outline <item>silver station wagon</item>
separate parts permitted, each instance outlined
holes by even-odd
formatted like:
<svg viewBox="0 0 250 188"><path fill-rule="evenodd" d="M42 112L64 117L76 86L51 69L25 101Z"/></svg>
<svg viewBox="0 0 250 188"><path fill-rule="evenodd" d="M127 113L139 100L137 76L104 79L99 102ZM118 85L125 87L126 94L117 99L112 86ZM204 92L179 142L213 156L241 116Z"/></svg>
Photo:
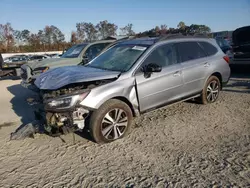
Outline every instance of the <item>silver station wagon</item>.
<svg viewBox="0 0 250 188"><path fill-rule="evenodd" d="M35 83L42 93L45 115L41 117L45 122L45 128L50 134L63 133L79 130L88 129L94 140L98 143L107 143L123 137L129 132L134 117L146 112L180 101L194 99L203 104L214 103L218 98L223 85L227 83L230 77L229 59L222 51L214 39L198 36L169 35L169 36L150 38L141 38L124 41L112 47L98 56L86 65L82 66L75 66L56 68L48 71L42 74L36 79Z"/></svg>

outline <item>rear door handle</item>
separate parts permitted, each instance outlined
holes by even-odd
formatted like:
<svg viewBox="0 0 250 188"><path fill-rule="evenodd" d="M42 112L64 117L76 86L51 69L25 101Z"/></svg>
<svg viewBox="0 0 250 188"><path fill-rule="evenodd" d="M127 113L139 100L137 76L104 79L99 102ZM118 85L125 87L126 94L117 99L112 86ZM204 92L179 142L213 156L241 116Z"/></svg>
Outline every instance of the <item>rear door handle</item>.
<svg viewBox="0 0 250 188"><path fill-rule="evenodd" d="M204 62L204 67L209 67L210 65L210 63L206 62L205 64Z"/></svg>
<svg viewBox="0 0 250 188"><path fill-rule="evenodd" d="M176 77L181 75L181 71L175 71L177 72L173 73L173 76Z"/></svg>

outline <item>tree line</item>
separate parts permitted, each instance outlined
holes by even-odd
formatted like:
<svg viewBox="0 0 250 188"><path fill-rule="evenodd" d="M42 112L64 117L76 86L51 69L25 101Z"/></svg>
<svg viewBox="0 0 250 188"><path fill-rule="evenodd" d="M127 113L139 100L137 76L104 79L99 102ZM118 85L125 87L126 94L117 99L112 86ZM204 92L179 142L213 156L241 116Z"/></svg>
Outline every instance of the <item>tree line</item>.
<svg viewBox="0 0 250 188"><path fill-rule="evenodd" d="M117 25L104 20L95 25L89 22L84 22L76 23L76 30L71 32L70 41L66 42L64 33L57 27L53 25L47 26L40 30L36 33L33 33L27 29L21 30L14 30L10 23L0 24L0 52L26 52L47 51L51 51L56 50L60 51L65 49L75 44L83 42L90 42L105 39L111 36L123 35L126 36L135 36L139 37L150 36L157 36L165 34L170 34L181 33L185 35L197 33L208 34L212 31L208 26L204 25L192 24L188 26L184 22L180 21L176 28L168 28L168 26L164 24L143 32L135 33L133 29L133 24L130 23L123 27L118 29Z"/></svg>

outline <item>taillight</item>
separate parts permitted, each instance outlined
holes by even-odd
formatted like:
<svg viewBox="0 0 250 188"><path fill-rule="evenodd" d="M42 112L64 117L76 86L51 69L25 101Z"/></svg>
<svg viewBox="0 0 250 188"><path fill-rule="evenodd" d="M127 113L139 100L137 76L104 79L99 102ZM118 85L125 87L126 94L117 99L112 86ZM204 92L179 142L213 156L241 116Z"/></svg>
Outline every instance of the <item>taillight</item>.
<svg viewBox="0 0 250 188"><path fill-rule="evenodd" d="M227 56L224 56L223 58L228 64L230 60L231 59Z"/></svg>

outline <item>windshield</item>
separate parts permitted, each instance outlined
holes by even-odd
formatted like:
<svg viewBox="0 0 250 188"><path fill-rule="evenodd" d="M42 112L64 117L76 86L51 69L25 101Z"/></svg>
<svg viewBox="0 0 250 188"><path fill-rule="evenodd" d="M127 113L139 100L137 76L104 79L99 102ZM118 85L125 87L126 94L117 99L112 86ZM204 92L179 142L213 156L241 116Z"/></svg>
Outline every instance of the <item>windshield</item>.
<svg viewBox="0 0 250 188"><path fill-rule="evenodd" d="M79 44L81 45L76 45L68 49L61 57L62 58L75 58L79 56L79 55L82 51L87 45L88 44Z"/></svg>
<svg viewBox="0 0 250 188"><path fill-rule="evenodd" d="M88 64L85 66L102 69L108 70L115 71L125 72L129 70L141 55L145 52L148 47L149 46L141 45L121 44L113 47L108 50L96 58Z"/></svg>

